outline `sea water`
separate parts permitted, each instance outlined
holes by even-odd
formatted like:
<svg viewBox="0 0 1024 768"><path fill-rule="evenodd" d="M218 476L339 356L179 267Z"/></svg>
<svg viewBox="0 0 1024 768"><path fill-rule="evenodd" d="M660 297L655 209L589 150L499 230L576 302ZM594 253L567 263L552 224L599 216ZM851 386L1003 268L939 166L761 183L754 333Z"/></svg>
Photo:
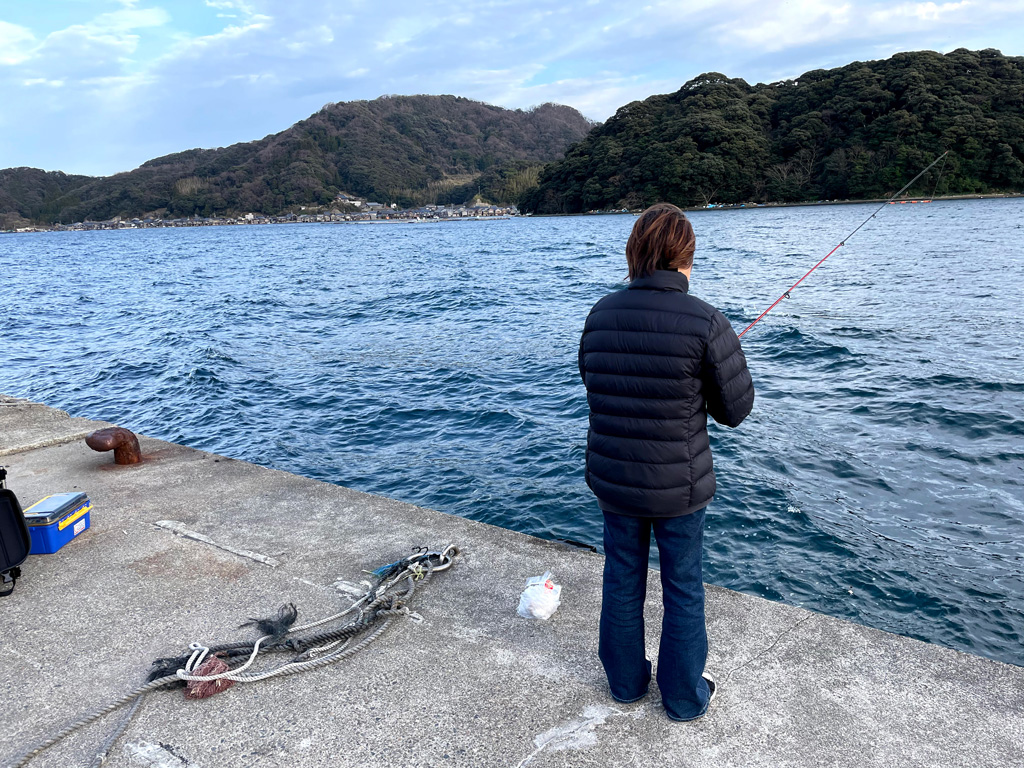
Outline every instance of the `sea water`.
<svg viewBox="0 0 1024 768"><path fill-rule="evenodd" d="M625 286L624 245L635 217L622 215L437 223L283 225L0 235L2 362L0 390L153 436L541 536L601 546L601 516L582 478L588 406L576 367L579 335L589 308L602 295ZM742 339L757 391L754 411L738 430L710 427L720 489L706 517L706 581L1017 664L1024 664L1024 326L1020 308L1024 287L1024 199L955 201L888 206ZM699 240L691 291L722 309L739 331L874 210L872 205L702 211L690 215Z"/></svg>

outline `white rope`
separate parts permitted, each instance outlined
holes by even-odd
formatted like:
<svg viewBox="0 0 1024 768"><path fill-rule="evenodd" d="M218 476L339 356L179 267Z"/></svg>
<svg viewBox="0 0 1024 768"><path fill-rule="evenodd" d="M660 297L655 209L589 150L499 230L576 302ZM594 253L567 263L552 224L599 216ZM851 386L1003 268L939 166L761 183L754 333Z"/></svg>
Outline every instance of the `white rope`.
<svg viewBox="0 0 1024 768"><path fill-rule="evenodd" d="M312 648L307 651L306 654L310 659L315 658L337 646L340 643L344 643L342 649L348 646L352 638L347 638L344 640L337 640L317 648Z"/></svg>
<svg viewBox="0 0 1024 768"><path fill-rule="evenodd" d="M22 768L33 758L71 734L126 705L133 705L128 714L103 745L91 766L102 765L114 744L129 725L145 694L181 680L203 682L225 679L241 682L250 682L288 675L328 665L349 657L368 646L383 634L398 616L405 616L418 623L424 620L403 603L412 598L418 580L429 581L433 574L450 568L458 551L452 544L439 552L426 552L425 566L413 559L425 557L421 551L409 559L409 565L387 583L372 587L346 610L321 620L287 630L284 634L294 634L331 622L359 608L360 617L342 628L339 632L353 628L353 635L306 650L307 659L294 661L260 673L243 673L254 663L264 642L275 636L265 635L256 641L249 659L241 665L224 673L202 676L192 674L209 656L211 648L198 643L190 644L191 653L184 667L176 672L150 681L64 728L54 736L40 743L15 760L11 768ZM366 611L376 610L373 617L384 616L384 621L355 645L350 647L351 642L357 634L367 627L355 628L364 615L363 605L372 595L375 599L366 606ZM389 598L386 594L403 580L408 580L409 586L406 591ZM437 565L430 562L430 557L438 557ZM378 607L389 601L388 607Z"/></svg>
<svg viewBox="0 0 1024 768"><path fill-rule="evenodd" d="M238 667L223 673L205 676L188 676L201 666L211 649L198 643L193 643L189 645L194 652L182 670L178 670L178 677L183 680L196 681L211 681L225 678L228 674L241 672L249 668L254 662L259 654L260 648L264 641L272 639L273 635L266 635L261 637L255 642L253 650L248 660Z"/></svg>
<svg viewBox="0 0 1024 768"><path fill-rule="evenodd" d="M286 634L299 633L331 622L343 617L357 608L368 599L372 590L372 585L365 595L343 611L319 620L295 627L290 628ZM386 584L378 586L377 595L385 594L398 583L411 575L418 579L422 578L427 569L421 563L413 563L411 567L407 568ZM448 569L451 565L453 552L457 549L451 543L438 553L439 563L432 568L432 572L437 573ZM368 582L361 582L368 585Z"/></svg>
<svg viewBox="0 0 1024 768"><path fill-rule="evenodd" d="M348 608L341 612L317 621L289 629L288 634L296 633L308 630L334 621L343 617L357 608L368 598L368 593L354 603Z"/></svg>
<svg viewBox="0 0 1024 768"><path fill-rule="evenodd" d="M217 679L225 679L241 683L257 682L275 677L289 675L329 664L347 657L364 648L379 637L389 627L393 620L390 616L402 614L410 616L414 615L406 608L386 610L380 613L389 614L389 618L356 646L352 648L347 648L350 638L346 641L344 646L328 655L304 661L288 663L260 673L237 674L235 670L213 676L198 676L186 674L180 669L177 675L180 679L192 682L204 682Z"/></svg>
<svg viewBox="0 0 1024 768"><path fill-rule="evenodd" d="M295 627L288 630L287 634L299 633L331 622L343 617L357 608L369 598L372 587L371 585L366 594L343 611L319 620ZM422 564L414 563L411 567L406 569L385 585L378 587L378 595L385 594L396 584L411 575L418 579L422 577L426 570ZM440 563L431 570L436 573L447 569L451 565L453 552L456 548L452 545L448 545L438 553ZM363 582L369 586L369 582Z"/></svg>
<svg viewBox="0 0 1024 768"><path fill-rule="evenodd" d="M294 661L260 673L246 673L258 656L263 642L273 636L265 635L257 640L249 659L240 666L211 675L195 675L195 670L199 668L209 653L209 648L199 643L190 644L193 653L184 667L176 672L178 679L188 682L210 682L220 680L228 680L241 683L254 682L308 668L312 665L318 666L323 662L334 659L337 654L344 653L351 638L345 639L343 647L327 656L321 656L342 641L338 640L321 647L307 651L308 660ZM414 563L400 572L385 584L379 585L376 590L371 589L344 611L308 624L290 628L284 634L296 634L328 623L344 616L360 608L373 593L377 596L374 604L381 602L393 587L407 579L413 583L438 570L430 564L425 567L418 563ZM405 605L391 608L390 613L403 615L418 623L423 621L421 615L411 612ZM450 565L450 546L439 555L444 570ZM401 598L410 597L413 587ZM374 639L379 633L371 635Z"/></svg>

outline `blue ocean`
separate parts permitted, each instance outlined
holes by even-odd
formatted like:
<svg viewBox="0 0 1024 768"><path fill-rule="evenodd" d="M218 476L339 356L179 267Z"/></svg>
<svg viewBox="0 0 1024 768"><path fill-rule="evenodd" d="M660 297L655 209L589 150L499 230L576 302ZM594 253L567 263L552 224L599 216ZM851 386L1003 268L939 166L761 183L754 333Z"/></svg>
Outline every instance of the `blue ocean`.
<svg viewBox="0 0 1024 768"><path fill-rule="evenodd" d="M635 218L622 215L442 223L328 224L0 235L2 365L0 390L161 438L548 538L601 546L601 515L582 478L588 407L575 364L579 334L591 304L625 284L624 244ZM712 583L1016 664L1024 664L1024 199L945 201L887 207L742 339L758 394L753 413L738 430L710 427L720 488L707 516L705 578ZM721 308L739 331L875 209L866 205L701 211L691 215L698 241L691 292Z"/></svg>

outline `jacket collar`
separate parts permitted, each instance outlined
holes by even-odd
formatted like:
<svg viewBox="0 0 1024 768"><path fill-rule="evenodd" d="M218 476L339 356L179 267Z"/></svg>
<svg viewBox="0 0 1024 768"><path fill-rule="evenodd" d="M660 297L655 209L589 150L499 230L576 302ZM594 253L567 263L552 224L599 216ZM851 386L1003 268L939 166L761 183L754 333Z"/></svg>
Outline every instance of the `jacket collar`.
<svg viewBox="0 0 1024 768"><path fill-rule="evenodd" d="M673 290L688 293L688 279L683 273L673 270L656 270L652 275L635 279L629 283L628 289L665 290Z"/></svg>

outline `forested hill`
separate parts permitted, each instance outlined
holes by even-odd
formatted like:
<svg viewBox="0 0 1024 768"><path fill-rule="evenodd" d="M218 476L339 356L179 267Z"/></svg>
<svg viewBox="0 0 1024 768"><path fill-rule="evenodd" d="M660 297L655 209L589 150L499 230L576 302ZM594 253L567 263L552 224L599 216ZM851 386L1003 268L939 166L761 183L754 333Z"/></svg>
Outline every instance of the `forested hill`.
<svg viewBox="0 0 1024 768"><path fill-rule="evenodd" d="M577 212L591 209L640 208L662 199L686 206L737 202L870 198L894 193L944 150L952 150L941 174L934 170L910 193L927 194L1024 191L1024 57L1008 57L993 49L975 52L959 49L944 55L933 52L898 53L889 59L809 72L795 80L749 86L745 81L710 72L686 83L678 92L628 104L541 173L539 187L525 198L522 207L541 212Z"/></svg>
<svg viewBox="0 0 1024 768"><path fill-rule="evenodd" d="M151 160L133 171L96 179L24 168L0 171L0 213L42 222L96 220L158 212L172 216L209 215L230 212L276 214L300 204L329 204L340 191L380 202L407 205L471 197L482 182L488 185L493 196L517 196L524 185L534 185L540 165L559 158L568 145L583 138L594 125L571 107L546 104L527 111L509 110L456 96L390 96L374 100L334 103L282 132L257 141L216 149L194 149Z"/></svg>
<svg viewBox="0 0 1024 768"><path fill-rule="evenodd" d="M23 218L29 218L36 212L46 206L48 201L61 198L72 190L93 180L89 176L69 175L59 171L49 172L33 168L9 168L0 170L0 219L6 214ZM5 222L0 221L0 229Z"/></svg>

